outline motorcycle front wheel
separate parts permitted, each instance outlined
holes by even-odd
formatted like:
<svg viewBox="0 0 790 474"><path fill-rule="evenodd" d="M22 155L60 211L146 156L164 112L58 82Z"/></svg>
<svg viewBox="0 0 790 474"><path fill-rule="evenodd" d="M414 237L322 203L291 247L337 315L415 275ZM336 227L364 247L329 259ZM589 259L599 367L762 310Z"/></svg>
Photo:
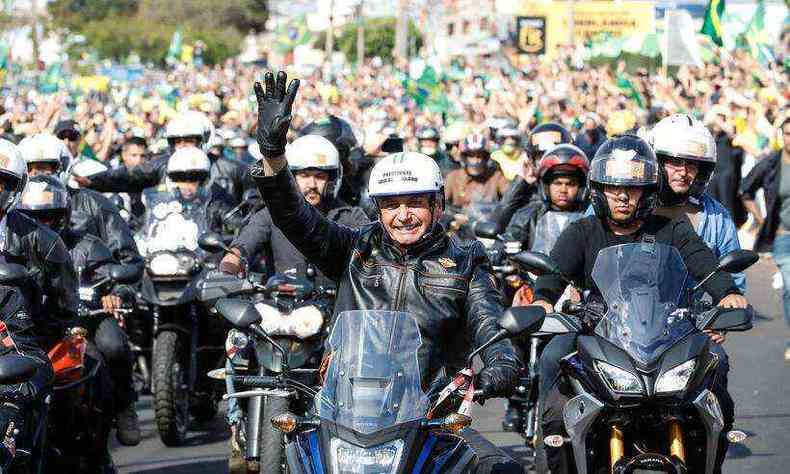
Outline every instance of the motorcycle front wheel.
<svg viewBox="0 0 790 474"><path fill-rule="evenodd" d="M288 411L288 399L283 397L273 396L267 396L264 400L263 412L261 417L260 442L260 455L261 465L267 465L275 467L271 472L281 474L285 474L287 471L284 448L284 435L271 424L271 418Z"/></svg>
<svg viewBox="0 0 790 474"><path fill-rule="evenodd" d="M189 407L188 368L185 362L188 358L182 342L179 338L177 333L172 331L162 331L156 338L155 344L156 350L153 356L155 386L154 393L155 418L162 443L170 447L183 445L186 439L189 421Z"/></svg>

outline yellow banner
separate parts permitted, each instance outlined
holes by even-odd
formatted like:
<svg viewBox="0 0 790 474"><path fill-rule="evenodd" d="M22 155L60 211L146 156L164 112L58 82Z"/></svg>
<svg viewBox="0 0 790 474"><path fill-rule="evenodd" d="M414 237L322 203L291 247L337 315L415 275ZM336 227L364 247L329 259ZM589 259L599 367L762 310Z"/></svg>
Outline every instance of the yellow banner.
<svg viewBox="0 0 790 474"><path fill-rule="evenodd" d="M573 43L578 44L604 32L616 36L650 32L655 29L654 21L655 13L653 3L642 1L549 1L522 0L518 15L530 17L546 17L546 54L550 56L555 52L558 45L567 45L571 40L571 28Z"/></svg>
<svg viewBox="0 0 790 474"><path fill-rule="evenodd" d="M81 89L85 93L92 91L103 92L107 92L110 79L108 76L103 76L96 75L92 76L78 76L73 79L73 87Z"/></svg>

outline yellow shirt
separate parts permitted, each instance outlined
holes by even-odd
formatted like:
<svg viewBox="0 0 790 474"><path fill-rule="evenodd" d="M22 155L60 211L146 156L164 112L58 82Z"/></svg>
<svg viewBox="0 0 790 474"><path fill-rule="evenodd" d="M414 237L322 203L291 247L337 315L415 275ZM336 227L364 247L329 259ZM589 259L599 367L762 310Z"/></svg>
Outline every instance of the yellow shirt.
<svg viewBox="0 0 790 474"><path fill-rule="evenodd" d="M516 176L521 175L522 171L524 154L520 153L514 157L507 155L499 149L491 155L491 158L498 163L504 176L508 181L512 181Z"/></svg>

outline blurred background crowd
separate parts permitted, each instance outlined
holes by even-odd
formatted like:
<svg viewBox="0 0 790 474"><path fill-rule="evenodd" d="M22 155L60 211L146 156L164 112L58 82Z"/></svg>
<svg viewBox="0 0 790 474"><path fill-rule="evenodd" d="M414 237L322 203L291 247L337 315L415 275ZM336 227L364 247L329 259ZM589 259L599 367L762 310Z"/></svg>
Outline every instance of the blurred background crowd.
<svg viewBox="0 0 790 474"><path fill-rule="evenodd" d="M191 109L208 113L218 133L214 143L226 157L252 162L248 148L255 134L256 116L252 85L265 68L283 68L304 81L295 108L294 129L331 114L347 119L367 157L376 158L388 137L398 135L407 149L420 149L419 132L433 126L437 133L435 145L452 155L454 146L473 131L490 132L492 152L498 148L496 130L515 127L521 140L537 123L558 121L575 135L576 144L591 156L605 137L651 125L670 113L685 112L700 118L716 135L720 159L712 190L742 224L747 219L737 195L740 178L758 159L782 147L780 125L788 115L790 52L787 6L782 2L712 2L553 2L447 0L443 1L235 1L213 11L206 2L174 2L168 9L156 3L132 0L5 2L0 62L3 92L0 115L3 136L15 141L39 131L53 131L69 140L72 154L127 167L167 149L163 127L176 112ZM120 157L124 143L138 145L134 159ZM504 171L508 179L522 173L522 167ZM624 18L619 22L601 20L614 12ZM133 27L152 24L150 34ZM555 17L559 8L571 19Z"/></svg>

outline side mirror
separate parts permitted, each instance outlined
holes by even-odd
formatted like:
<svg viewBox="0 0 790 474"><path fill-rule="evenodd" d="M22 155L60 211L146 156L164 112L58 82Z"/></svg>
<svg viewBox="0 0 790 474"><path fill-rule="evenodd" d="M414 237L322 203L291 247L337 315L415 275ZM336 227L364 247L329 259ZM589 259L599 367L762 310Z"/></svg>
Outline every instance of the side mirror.
<svg viewBox="0 0 790 474"><path fill-rule="evenodd" d="M221 251L230 251L220 235L212 232L208 232L200 236L198 240L198 244L200 248L208 252L213 253Z"/></svg>
<svg viewBox="0 0 790 474"><path fill-rule="evenodd" d="M523 251L511 257L512 260L529 271L538 275L552 274L561 275L561 272L555 262L547 255L539 252Z"/></svg>
<svg viewBox="0 0 790 474"><path fill-rule="evenodd" d="M262 318L251 302L234 299L223 298L217 301L215 308L222 316L234 326L238 328L245 329L254 324L260 322Z"/></svg>
<svg viewBox="0 0 790 474"><path fill-rule="evenodd" d="M754 313L753 308L749 307L745 309L720 309L716 314L703 329L710 329L716 331L745 331L750 330L753 326L752 322Z"/></svg>
<svg viewBox="0 0 790 474"><path fill-rule="evenodd" d="M30 274L24 266L17 264L12 264L9 263L5 264L0 264L0 284L15 284L31 276Z"/></svg>
<svg viewBox="0 0 790 474"><path fill-rule="evenodd" d="M498 239L497 227L497 223L489 221L477 221L474 225L474 232L475 236L479 238L492 239Z"/></svg>
<svg viewBox="0 0 790 474"><path fill-rule="evenodd" d="M120 265L113 265L109 273L110 278L116 283L129 284L137 282L142 276L143 269L142 265L128 265L122 264Z"/></svg>
<svg viewBox="0 0 790 474"><path fill-rule="evenodd" d="M737 273L742 272L758 261L759 257L758 253L750 250L735 250L722 257L719 262L718 269L729 273Z"/></svg>
<svg viewBox="0 0 790 474"><path fill-rule="evenodd" d="M522 307L514 307L508 308L498 320L498 325L507 332L510 337L514 337L535 332L542 326L546 313L542 307L536 306L524 306Z"/></svg>

